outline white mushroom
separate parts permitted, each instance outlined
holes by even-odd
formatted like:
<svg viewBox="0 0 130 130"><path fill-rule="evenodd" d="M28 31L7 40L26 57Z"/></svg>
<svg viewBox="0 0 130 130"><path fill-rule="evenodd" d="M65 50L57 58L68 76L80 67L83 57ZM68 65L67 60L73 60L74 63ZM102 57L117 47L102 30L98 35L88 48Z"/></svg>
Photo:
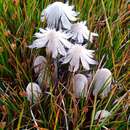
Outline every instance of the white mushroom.
<svg viewBox="0 0 130 130"><path fill-rule="evenodd" d="M71 47L68 51L66 56L61 59L63 64L69 63L70 64L69 67L69 71L74 72L76 72L79 68L80 64L82 64L83 68L86 70L90 70L90 64L93 65L97 64L97 62L93 59L94 57L94 50L90 50L85 48L86 47L78 44L76 44L72 46Z"/></svg>
<svg viewBox="0 0 130 130"><path fill-rule="evenodd" d="M34 70L35 73L38 74L44 69L47 62L45 57L43 56L37 56L34 60L33 64Z"/></svg>
<svg viewBox="0 0 130 130"><path fill-rule="evenodd" d="M38 84L42 87L44 84L45 81L47 86L50 84L50 80L56 81L57 77L58 70L57 66L57 62L54 58L53 62L53 66L51 67L53 67L51 71L51 77L49 76L47 76L47 74L44 69L39 73L37 80ZM44 81L44 82L43 83L43 81Z"/></svg>
<svg viewBox="0 0 130 130"><path fill-rule="evenodd" d="M27 98L32 104L32 102L35 103L39 100L42 93L41 89L40 89L39 85L33 82L32 82L28 84L26 88Z"/></svg>
<svg viewBox="0 0 130 130"><path fill-rule="evenodd" d="M35 33L35 36L37 39L33 41L33 43L27 47L34 49L32 48L41 48L46 47L51 54L52 54L52 58L56 59L56 58L58 55L59 54L63 56L67 55L66 54L66 48L71 48L71 44L72 45L67 39L68 39L72 36L71 35L64 32L60 30L60 31L55 30L57 29L52 29L48 28L44 29L40 28L39 31L40 32Z"/></svg>
<svg viewBox="0 0 130 130"><path fill-rule="evenodd" d="M106 110L100 110L96 112L95 116L95 120L97 120L102 121L102 120L107 118L107 117L111 116L111 113Z"/></svg>
<svg viewBox="0 0 130 130"><path fill-rule="evenodd" d="M86 77L87 76L85 76L82 74L76 74L74 77L74 92L76 97L79 98L81 96L86 96L86 94L88 86L88 81Z"/></svg>
<svg viewBox="0 0 130 130"><path fill-rule="evenodd" d="M94 86L93 95L95 96L99 94L100 92L101 96L102 97L106 97L110 91L111 89L112 75L110 71L111 70L105 69L107 68L103 68L98 70L97 71L94 77Z"/></svg>
<svg viewBox="0 0 130 130"><path fill-rule="evenodd" d="M68 31L72 34L72 38L76 43L81 44L84 42L84 39L89 40L87 41L93 42L93 38L98 36L98 34L90 31L89 29L88 31L88 27L86 25L86 21L80 21L82 22L78 22L71 25L71 29Z"/></svg>
<svg viewBox="0 0 130 130"><path fill-rule="evenodd" d="M52 28L57 28L61 29L61 27L66 29L70 29L71 27L71 22L73 22L77 20L76 15L77 17L78 13L74 11L74 6L69 6L69 5L68 1L67 3L57 2L55 2L47 6L47 8L42 11L41 18L41 22L42 20L43 22L45 17L47 21L47 27Z"/></svg>

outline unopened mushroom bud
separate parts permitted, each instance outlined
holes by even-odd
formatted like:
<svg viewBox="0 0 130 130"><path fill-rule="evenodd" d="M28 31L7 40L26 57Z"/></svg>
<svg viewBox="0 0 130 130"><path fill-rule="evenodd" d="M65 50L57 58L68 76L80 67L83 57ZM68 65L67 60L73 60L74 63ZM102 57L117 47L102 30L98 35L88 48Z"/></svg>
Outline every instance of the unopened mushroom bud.
<svg viewBox="0 0 130 130"><path fill-rule="evenodd" d="M26 88L27 98L32 104L32 102L35 103L39 100L42 93L41 89L40 89L39 85L33 82L32 82L28 84Z"/></svg>
<svg viewBox="0 0 130 130"><path fill-rule="evenodd" d="M102 97L106 97L110 91L111 89L112 75L112 73L110 72L111 71L105 68L104 68L97 70L97 71L94 77L94 86L93 95L95 96L99 94L100 92L101 96Z"/></svg>
<svg viewBox="0 0 130 130"><path fill-rule="evenodd" d="M79 98L81 96L86 96L86 94L88 86L88 81L85 75L81 74L76 74L74 77L74 92L76 97Z"/></svg>
<svg viewBox="0 0 130 130"><path fill-rule="evenodd" d="M95 120L97 120L102 121L102 120L107 118L107 117L111 116L111 113L106 110L101 110L97 111L97 113L95 115Z"/></svg>
<svg viewBox="0 0 130 130"><path fill-rule="evenodd" d="M38 74L44 69L47 62L45 57L43 56L37 56L35 59L33 64L34 70L35 73Z"/></svg>

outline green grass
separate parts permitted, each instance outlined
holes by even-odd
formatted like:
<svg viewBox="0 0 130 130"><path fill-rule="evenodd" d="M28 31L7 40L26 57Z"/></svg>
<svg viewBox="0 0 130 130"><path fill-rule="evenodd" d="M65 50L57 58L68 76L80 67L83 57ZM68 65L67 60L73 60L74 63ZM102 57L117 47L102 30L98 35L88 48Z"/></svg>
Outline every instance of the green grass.
<svg viewBox="0 0 130 130"><path fill-rule="evenodd" d="M115 104L113 104L113 101L123 96L130 88L130 41L128 37L129 16L127 12L127 5L126 0L70 0L70 4L74 4L76 6L76 10L80 12L80 18L87 21L88 26L91 31L97 31L99 35L98 39L95 43L88 46L96 50L96 58L98 61L103 60L103 65L108 68L112 71L114 83L113 84L113 88L108 98L101 99L99 98L91 99L87 102L82 99L78 100L74 98L73 94L63 86L60 82L55 90L53 83L50 83L49 94L44 93L40 103L32 107L32 109L39 127L44 128L57 130L66 129L68 124L69 129L77 130L82 129L101 130L104 125L110 129L121 130L130 130L130 122L127 120L129 115L129 109L124 108L125 104L128 102L126 97L121 99ZM33 39L33 35L39 28L45 26L40 21L41 12L48 4L52 2L48 0L23 0L19 1L17 5L13 3L13 0L0 0L0 130L2 130L2 123L5 122L6 123L5 127L3 124L3 129L8 130L12 130L16 129L19 130L23 128L34 129L35 125L30 111L30 105L25 95L23 94L26 88L27 84L31 81L35 81L35 76L33 75L32 64L33 58L39 54L43 53L43 49L31 51L27 46L31 43ZM93 120L95 112L99 110L106 108L112 112L112 116L102 123L96 122Z"/></svg>

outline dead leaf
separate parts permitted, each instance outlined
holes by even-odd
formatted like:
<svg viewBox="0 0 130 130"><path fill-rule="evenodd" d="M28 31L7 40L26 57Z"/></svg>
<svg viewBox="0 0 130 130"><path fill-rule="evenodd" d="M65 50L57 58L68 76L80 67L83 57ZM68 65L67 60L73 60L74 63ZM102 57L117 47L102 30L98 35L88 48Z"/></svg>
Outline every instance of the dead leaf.
<svg viewBox="0 0 130 130"><path fill-rule="evenodd" d="M3 129L5 128L6 124L6 122L0 122L0 128Z"/></svg>
<svg viewBox="0 0 130 130"><path fill-rule="evenodd" d="M48 130L50 129L44 128L39 128L39 130Z"/></svg>
<svg viewBox="0 0 130 130"><path fill-rule="evenodd" d="M130 10L130 4L127 5L128 10Z"/></svg>
<svg viewBox="0 0 130 130"><path fill-rule="evenodd" d="M17 48L16 43L12 43L10 46L13 52L15 52L16 48Z"/></svg>
<svg viewBox="0 0 130 130"><path fill-rule="evenodd" d="M0 47L0 52L1 54L4 50L3 47Z"/></svg>
<svg viewBox="0 0 130 130"><path fill-rule="evenodd" d="M11 34L10 30L8 30L4 32L4 36L7 37L11 35Z"/></svg>
<svg viewBox="0 0 130 130"><path fill-rule="evenodd" d="M19 94L21 97L26 97L27 95L28 94L24 91L20 91Z"/></svg>
<svg viewBox="0 0 130 130"><path fill-rule="evenodd" d="M13 0L13 4L16 6L18 6L19 2L19 0Z"/></svg>
<svg viewBox="0 0 130 130"><path fill-rule="evenodd" d="M88 108L89 107L85 106L82 108L83 112L87 113L88 112Z"/></svg>

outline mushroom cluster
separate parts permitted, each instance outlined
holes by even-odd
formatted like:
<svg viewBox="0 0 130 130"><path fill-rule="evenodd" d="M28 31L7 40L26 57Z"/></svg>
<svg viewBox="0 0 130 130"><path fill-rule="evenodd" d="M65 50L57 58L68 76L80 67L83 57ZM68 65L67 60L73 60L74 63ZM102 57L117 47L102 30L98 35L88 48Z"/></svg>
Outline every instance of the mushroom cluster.
<svg viewBox="0 0 130 130"><path fill-rule="evenodd" d="M44 48L46 53L46 57L42 56L38 56L34 61L33 66L35 74L38 75L37 81L41 87L34 83L30 83L27 87L28 101L32 102L34 96L34 102L41 97L42 93L41 91L42 81L45 77L44 76L45 72L47 69L46 67L49 62L49 60L53 61L54 67L54 76L56 80L59 80L61 75L58 72L60 66L67 66L70 73L73 74L73 93L77 99L82 96L87 98L88 93L93 96L99 96L102 98L106 98L111 90L112 74L109 69L105 68L99 68L96 70L98 63L95 59L94 55L95 51L88 48L88 45L94 42L94 38L99 36L96 32L91 32L88 28L85 21L81 21L78 17L79 13L74 10L74 6L71 6L67 3L58 2L54 2L46 7L41 14L41 21L46 23L46 28L40 28L34 35L36 39L28 47L32 49L37 48ZM102 115L99 117L103 118L111 114L103 110L103 112L99 111L96 115L95 119L98 119L99 115ZM48 84L52 79L46 78ZM64 72L63 68L61 72ZM90 76L91 78L87 77Z"/></svg>

